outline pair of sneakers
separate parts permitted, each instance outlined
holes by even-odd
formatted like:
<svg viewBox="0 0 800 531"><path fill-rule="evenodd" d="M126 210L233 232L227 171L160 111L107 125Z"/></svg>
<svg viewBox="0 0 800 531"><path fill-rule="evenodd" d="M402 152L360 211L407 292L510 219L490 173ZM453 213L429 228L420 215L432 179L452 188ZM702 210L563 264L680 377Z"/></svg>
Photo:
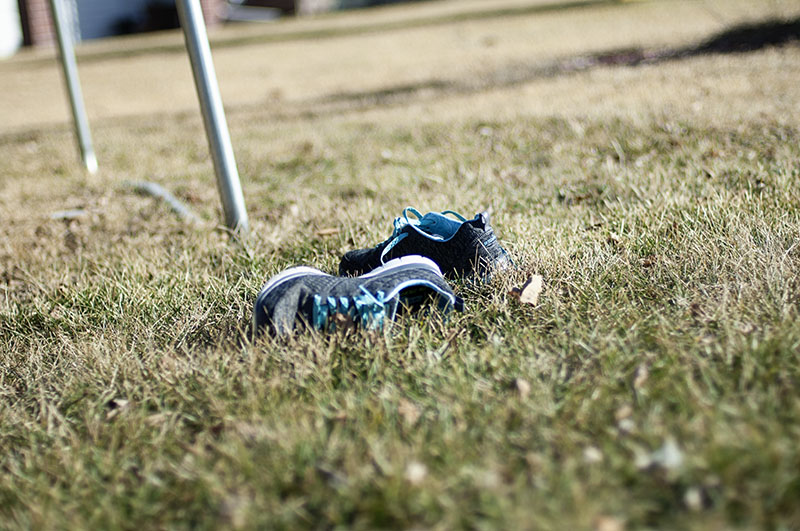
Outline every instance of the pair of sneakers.
<svg viewBox="0 0 800 531"><path fill-rule="evenodd" d="M474 277L487 281L495 271L512 265L507 253L500 245L490 225L487 213L479 213L471 221L452 211L421 213L409 207L395 220L392 236L374 247L346 252L340 261L338 277L304 266L291 268L271 278L257 295L253 315L253 329L256 334L267 328L277 335L289 334L300 324L320 330L357 326L368 329L380 329L401 311L414 311L430 303L442 311L463 310L463 301L455 294L445 278Z"/></svg>

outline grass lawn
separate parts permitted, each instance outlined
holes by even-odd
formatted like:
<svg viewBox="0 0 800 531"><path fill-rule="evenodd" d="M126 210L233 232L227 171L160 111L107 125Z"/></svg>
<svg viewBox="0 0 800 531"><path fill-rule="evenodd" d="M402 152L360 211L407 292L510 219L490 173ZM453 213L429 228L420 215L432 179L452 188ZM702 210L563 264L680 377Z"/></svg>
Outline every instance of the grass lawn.
<svg viewBox="0 0 800 531"><path fill-rule="evenodd" d="M257 26L229 26L212 33L214 53L253 231L237 244L219 226L221 211L188 65L178 32L85 44L78 48L79 62L101 170L95 177L80 171L53 51L28 51L0 63L0 479L0 524L9 528L253 528L704 529L800 527L800 47L796 40L734 53L722 46L701 46L740 24L798 20L800 4L787 0L522 1L443 0ZM494 228L519 267L485 285L455 282L467 309L445 321L406 316L384 331L251 339L249 325L255 295L268 277L299 263L334 272L343 251L376 244L390 235L392 219L408 204L422 210L491 211ZM137 195L125 182L156 181L189 205L203 220L188 226L152 197ZM537 305L524 307L508 293L534 273L544 276L544 289ZM53 215L71 208L83 213L65 220Z"/></svg>

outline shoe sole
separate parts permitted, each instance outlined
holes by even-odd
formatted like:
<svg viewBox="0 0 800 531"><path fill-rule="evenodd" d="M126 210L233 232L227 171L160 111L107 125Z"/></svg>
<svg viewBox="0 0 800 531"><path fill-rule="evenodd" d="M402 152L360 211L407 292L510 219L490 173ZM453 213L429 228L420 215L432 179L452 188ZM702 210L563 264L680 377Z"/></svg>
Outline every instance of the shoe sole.
<svg viewBox="0 0 800 531"><path fill-rule="evenodd" d="M372 278L390 271L398 271L422 267L431 271L441 277L442 275L441 271L437 264L430 259L419 255L409 255L394 259L370 272L355 278ZM299 277L308 275L323 276L334 276L311 267L305 266L298 266L286 270L271 278L261 289L256 299L255 308L259 307L259 301L271 291L280 285L292 279ZM254 311L251 324L252 330L256 330L256 311Z"/></svg>

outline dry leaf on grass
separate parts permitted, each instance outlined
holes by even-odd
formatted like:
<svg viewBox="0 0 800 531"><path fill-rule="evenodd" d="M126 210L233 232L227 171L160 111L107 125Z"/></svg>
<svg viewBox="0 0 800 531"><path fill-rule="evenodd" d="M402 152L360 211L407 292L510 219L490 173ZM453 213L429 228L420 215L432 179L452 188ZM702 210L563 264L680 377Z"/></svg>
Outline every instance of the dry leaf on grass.
<svg viewBox="0 0 800 531"><path fill-rule="evenodd" d="M413 485L418 485L424 480L427 475L428 471L426 466L422 463L416 461L412 461L406 466L405 476L409 483Z"/></svg>
<svg viewBox="0 0 800 531"><path fill-rule="evenodd" d="M106 414L106 420L111 420L128 409L130 403L129 400L112 398L107 404L108 410Z"/></svg>
<svg viewBox="0 0 800 531"><path fill-rule="evenodd" d="M625 521L613 516L601 515L596 518L593 527L594 531L624 531L625 527Z"/></svg>
<svg viewBox="0 0 800 531"><path fill-rule="evenodd" d="M337 234L341 231L337 228L321 228L323 229L318 229L315 234L318 236L329 236Z"/></svg>
<svg viewBox="0 0 800 531"><path fill-rule="evenodd" d="M528 397L530 393L531 389L530 383L525 380L520 378L516 378L514 382L515 386L520 398L524 399Z"/></svg>
<svg viewBox="0 0 800 531"><path fill-rule="evenodd" d="M678 469L683 465L684 459L684 454L673 437L667 437L660 448L650 453L639 452L635 459L635 464L640 470L658 468L669 471Z"/></svg>
<svg viewBox="0 0 800 531"><path fill-rule="evenodd" d="M646 383L649 377L649 371L647 365L640 365L636 370L634 375L633 386L635 390L641 389Z"/></svg>
<svg viewBox="0 0 800 531"><path fill-rule="evenodd" d="M399 403L398 408L398 412L407 425L414 425L420 417L421 413L420 409L412 402L404 398L402 398Z"/></svg>
<svg viewBox="0 0 800 531"><path fill-rule="evenodd" d="M697 512L701 511L704 507L703 495L701 490L697 487L690 487L685 493L683 499L686 506L690 511Z"/></svg>
<svg viewBox="0 0 800 531"><path fill-rule="evenodd" d="M583 449L583 456L584 462L590 464L594 464L602 462L604 458L603 454L597 447L593 446L589 446Z"/></svg>
<svg viewBox="0 0 800 531"><path fill-rule="evenodd" d="M543 289L543 277L540 275L532 275L521 288L513 288L510 293L519 299L520 302L524 304L536 305L538 301L539 296Z"/></svg>

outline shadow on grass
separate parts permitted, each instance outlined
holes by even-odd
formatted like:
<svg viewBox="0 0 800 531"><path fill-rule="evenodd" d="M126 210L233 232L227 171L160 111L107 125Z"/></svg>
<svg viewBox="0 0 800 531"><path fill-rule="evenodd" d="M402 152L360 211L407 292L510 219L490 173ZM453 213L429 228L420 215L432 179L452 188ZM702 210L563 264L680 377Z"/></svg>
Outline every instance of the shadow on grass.
<svg viewBox="0 0 800 531"><path fill-rule="evenodd" d="M599 53L586 58L591 66L615 65L624 66L636 66L707 55L746 53L769 47L800 43L800 18L788 21L782 20L770 20L754 24L744 24L730 28L696 45L680 48L649 52L641 48Z"/></svg>
<svg viewBox="0 0 800 531"><path fill-rule="evenodd" d="M628 48L605 51L593 54L575 56L539 65L523 64L510 65L486 74L481 79L466 81L429 80L418 84L398 86L374 91L338 93L321 99L321 103L349 102L367 106L391 104L397 100L416 96L427 95L432 92L469 93L494 88L502 88L610 66L631 67L650 65L708 55L746 53L766 48L800 43L800 18L792 20L771 20L755 24L748 24L732 27L698 44L686 47L656 50L649 50L642 48Z"/></svg>

